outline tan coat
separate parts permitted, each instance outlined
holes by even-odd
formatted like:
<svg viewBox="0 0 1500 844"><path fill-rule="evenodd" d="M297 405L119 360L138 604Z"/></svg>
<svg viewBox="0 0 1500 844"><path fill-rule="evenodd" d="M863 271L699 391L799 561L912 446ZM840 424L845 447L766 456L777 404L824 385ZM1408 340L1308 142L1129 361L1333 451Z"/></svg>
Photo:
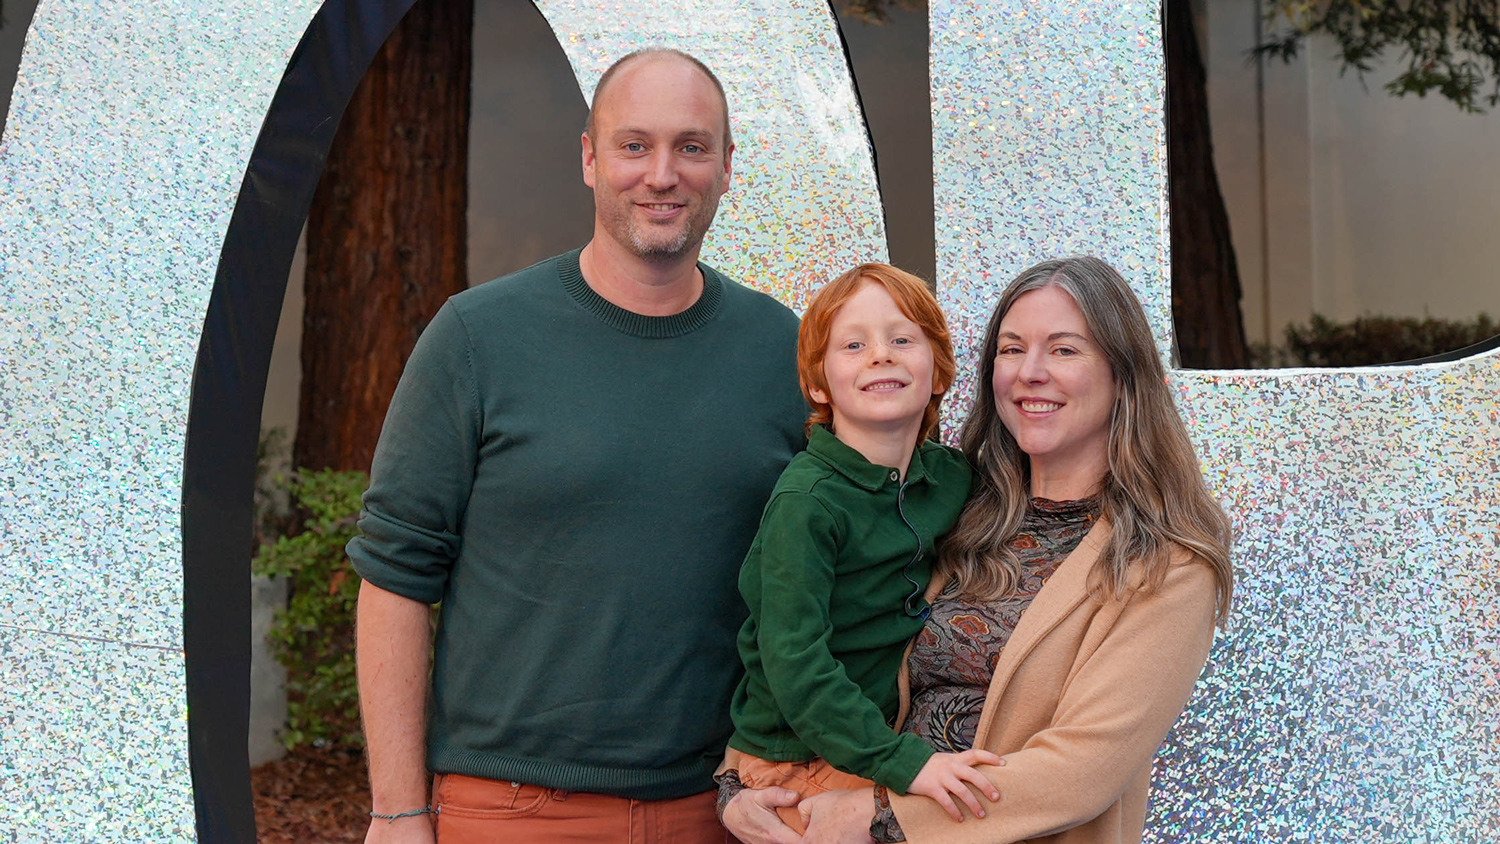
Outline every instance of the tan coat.
<svg viewBox="0 0 1500 844"><path fill-rule="evenodd" d="M893 809L909 842L953 844L1040 841L1073 844L1141 841L1153 756L1182 710L1204 665L1213 637L1217 586L1210 566L1182 550L1157 591L1140 592L1138 575L1123 599L1103 602L1088 597L1088 575L1109 533L1108 521L1101 519L1047 582L1025 613L999 658L978 725L975 745L1004 756L1006 765L983 769L1001 791L1001 801L986 806L986 818L954 823L934 801L918 795L891 795ZM908 676L902 667L902 720L908 705ZM936 580L929 591L929 600L944 584Z"/></svg>

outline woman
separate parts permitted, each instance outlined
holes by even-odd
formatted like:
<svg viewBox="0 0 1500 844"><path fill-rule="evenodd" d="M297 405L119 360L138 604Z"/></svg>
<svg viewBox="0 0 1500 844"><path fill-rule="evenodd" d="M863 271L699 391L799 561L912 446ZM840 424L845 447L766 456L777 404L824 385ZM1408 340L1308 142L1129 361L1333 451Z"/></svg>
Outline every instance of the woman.
<svg viewBox="0 0 1500 844"><path fill-rule="evenodd" d="M1223 622L1232 594L1228 521L1205 489L1189 439L1177 413L1141 306L1117 271L1098 259L1085 257L1044 262L1023 272L1003 294L986 332L977 402L961 433L961 445L976 469L974 494L944 546L928 597L933 613L915 643L900 679L903 726L944 751L980 747L1002 755L1003 765L983 769L1002 794L999 801L980 800L983 813L958 822L925 796L882 794L877 789L830 792L800 804L811 819L807 840L862 840L928 842L1099 842L1140 841L1154 752L1184 707L1208 654L1216 621ZM746 842L790 840L762 812L782 796L752 791L731 798L724 823Z"/></svg>

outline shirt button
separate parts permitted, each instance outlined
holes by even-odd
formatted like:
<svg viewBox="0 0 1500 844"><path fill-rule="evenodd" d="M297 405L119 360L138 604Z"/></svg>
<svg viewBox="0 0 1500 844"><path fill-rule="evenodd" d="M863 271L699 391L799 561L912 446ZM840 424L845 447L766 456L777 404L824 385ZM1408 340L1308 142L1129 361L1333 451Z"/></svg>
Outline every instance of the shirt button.
<svg viewBox="0 0 1500 844"><path fill-rule="evenodd" d="M891 481L897 481L899 478L899 474L897 470L892 470L889 477Z"/></svg>

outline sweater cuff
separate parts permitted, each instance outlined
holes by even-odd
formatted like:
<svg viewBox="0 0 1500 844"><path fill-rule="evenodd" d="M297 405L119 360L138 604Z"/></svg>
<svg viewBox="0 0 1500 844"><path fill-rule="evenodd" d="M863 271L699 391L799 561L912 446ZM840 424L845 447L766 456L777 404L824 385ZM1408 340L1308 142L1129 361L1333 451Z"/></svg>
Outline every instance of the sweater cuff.
<svg viewBox="0 0 1500 844"><path fill-rule="evenodd" d="M911 733L900 733L895 751L886 762L882 764L872 779L899 794L905 794L915 778L935 752L926 741Z"/></svg>

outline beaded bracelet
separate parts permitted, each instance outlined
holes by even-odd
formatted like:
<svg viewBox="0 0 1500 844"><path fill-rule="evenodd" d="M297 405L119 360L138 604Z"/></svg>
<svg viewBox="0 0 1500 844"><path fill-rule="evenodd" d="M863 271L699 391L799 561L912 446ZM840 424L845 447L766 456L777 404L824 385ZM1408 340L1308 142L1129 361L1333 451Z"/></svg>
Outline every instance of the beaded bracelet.
<svg viewBox="0 0 1500 844"><path fill-rule="evenodd" d="M395 820L410 817L415 817L428 814L435 814L435 810L430 804L421 808L416 809L394 814L383 814L372 811L368 814L372 818L385 820L389 823L394 823Z"/></svg>

